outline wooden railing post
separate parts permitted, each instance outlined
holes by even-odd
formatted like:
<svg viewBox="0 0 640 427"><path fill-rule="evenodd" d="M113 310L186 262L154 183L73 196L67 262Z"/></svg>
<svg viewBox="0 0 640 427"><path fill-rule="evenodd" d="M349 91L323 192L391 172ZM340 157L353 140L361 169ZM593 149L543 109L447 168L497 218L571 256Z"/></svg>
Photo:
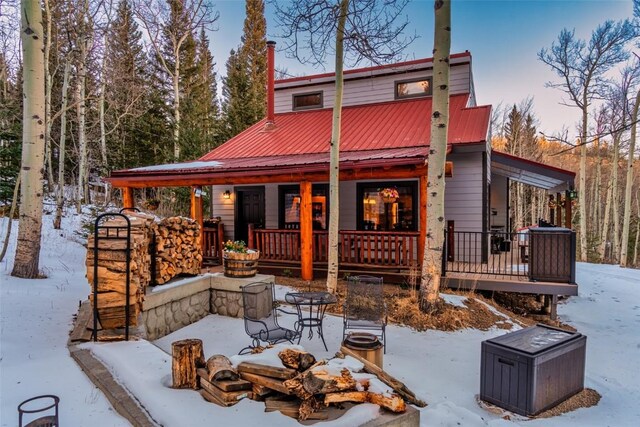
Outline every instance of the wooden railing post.
<svg viewBox="0 0 640 427"><path fill-rule="evenodd" d="M565 227L569 229L572 229L572 201L570 198L570 191L568 190L566 191L565 192Z"/></svg>
<svg viewBox="0 0 640 427"><path fill-rule="evenodd" d="M224 263L223 262L223 250L225 241L224 236L224 226L222 222L223 221L218 221L217 226L217 239L218 247L216 248L219 259L220 264Z"/></svg>
<svg viewBox="0 0 640 427"><path fill-rule="evenodd" d="M562 226L562 207L560 201L561 203L561 194L559 191L556 195L556 215L555 224L558 228Z"/></svg>
<svg viewBox="0 0 640 427"><path fill-rule="evenodd" d="M301 252L301 278L304 280L313 280L313 244L312 211L312 184L308 181L302 181L300 184L300 230Z"/></svg>
<svg viewBox="0 0 640 427"><path fill-rule="evenodd" d="M248 224L248 240L247 244L249 248L254 249L256 249L255 244L255 233L254 228L255 228L253 223L249 223L251 224Z"/></svg>
<svg viewBox="0 0 640 427"><path fill-rule="evenodd" d="M193 186L191 190L190 217L199 224L200 228L200 232L199 243L204 252L203 235L203 211L202 194L201 187L197 186Z"/></svg>

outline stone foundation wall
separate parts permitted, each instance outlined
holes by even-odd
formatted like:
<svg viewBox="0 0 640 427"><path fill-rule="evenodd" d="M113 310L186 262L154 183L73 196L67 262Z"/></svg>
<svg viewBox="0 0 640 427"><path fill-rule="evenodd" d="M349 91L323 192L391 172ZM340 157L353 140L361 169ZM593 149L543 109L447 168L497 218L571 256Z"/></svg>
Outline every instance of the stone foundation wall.
<svg viewBox="0 0 640 427"><path fill-rule="evenodd" d="M239 292L228 291L211 289L211 313L226 316L240 318L238 317L243 317L244 314L242 298L242 294Z"/></svg>
<svg viewBox="0 0 640 427"><path fill-rule="evenodd" d="M147 293L143 306L142 323L148 340L155 340L197 321L210 314L215 314L232 317L240 318L244 316L242 301L241 286L255 282L274 282L274 275L257 275L251 278L245 279L228 278L220 273L216 273L189 278L165 287L159 286Z"/></svg>

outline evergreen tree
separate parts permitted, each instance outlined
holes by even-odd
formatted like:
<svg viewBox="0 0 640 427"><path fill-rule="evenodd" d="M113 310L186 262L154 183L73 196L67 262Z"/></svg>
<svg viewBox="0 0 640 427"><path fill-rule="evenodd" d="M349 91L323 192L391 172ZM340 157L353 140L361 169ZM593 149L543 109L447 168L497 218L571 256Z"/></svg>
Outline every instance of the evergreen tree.
<svg viewBox="0 0 640 427"><path fill-rule="evenodd" d="M236 52L232 50L226 65L227 71L227 76L223 81L223 100L224 134L227 139L232 137L265 117L266 107L266 72L266 21L264 15L264 0L246 0L246 16L243 29L242 44Z"/></svg>
<svg viewBox="0 0 640 427"><path fill-rule="evenodd" d="M242 42L240 53L242 60L247 68L250 84L246 99L247 116L249 121L248 125L252 124L264 118L266 113L266 99L267 65L266 55L267 51L266 42L266 20L264 14L264 9L265 5L263 0L246 0L246 17L244 23Z"/></svg>
<svg viewBox="0 0 640 427"><path fill-rule="evenodd" d="M245 108L246 102L246 96L249 91L249 78L247 74L239 52L232 50L226 64L226 76L223 80L223 108L224 126L222 130L225 139L228 139L238 134L252 124L249 110Z"/></svg>
<svg viewBox="0 0 640 427"><path fill-rule="evenodd" d="M144 97L148 96L146 89L147 83L146 59L142 44L142 34L135 20L131 6L128 0L121 0L118 5L116 16L107 33L108 45L105 61L105 101L107 105L105 115L109 166L117 169L137 166L140 157L150 157L148 152L141 151L138 138L142 124L138 119L144 112Z"/></svg>
<svg viewBox="0 0 640 427"><path fill-rule="evenodd" d="M21 118L22 111L20 87L21 81L17 84L12 81L9 75L9 67L2 52L0 52L0 204L6 204L11 200L15 184L19 171L21 158L22 134Z"/></svg>

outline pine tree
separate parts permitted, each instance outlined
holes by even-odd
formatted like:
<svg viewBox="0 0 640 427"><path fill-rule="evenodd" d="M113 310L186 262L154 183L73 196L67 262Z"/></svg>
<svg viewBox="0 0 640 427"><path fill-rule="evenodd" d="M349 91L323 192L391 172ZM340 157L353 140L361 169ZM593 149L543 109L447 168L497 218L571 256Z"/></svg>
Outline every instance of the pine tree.
<svg viewBox="0 0 640 427"><path fill-rule="evenodd" d="M265 117L266 108L266 21L264 15L264 0L247 0L246 5L246 16L243 30L242 43L236 52L232 50L226 65L227 71L227 76L223 81L223 97L224 135L227 140Z"/></svg>
<svg viewBox="0 0 640 427"><path fill-rule="evenodd" d="M142 34L135 20L131 6L128 0L121 0L118 5L115 19L111 25L107 34L108 44L105 61L105 95L106 109L105 116L107 140L108 165L101 165L105 168L124 168L136 165L140 148L137 138L139 123L138 117L144 113L144 98L146 94L146 59L142 44Z"/></svg>
<svg viewBox="0 0 640 427"><path fill-rule="evenodd" d="M0 51L0 203L5 205L11 200L16 180L19 172L22 146L22 134L21 99L19 87L21 81L14 83L10 77L9 66L5 59L4 53Z"/></svg>
<svg viewBox="0 0 640 427"><path fill-rule="evenodd" d="M266 20L264 14L265 5L263 0L246 0L246 17L244 23L242 42L242 46L240 50L240 55L247 68L250 84L248 93L246 95L246 102L247 116L249 121L248 125L255 123L265 117L266 111L266 99L267 65L266 55L267 51L266 44Z"/></svg>
<svg viewBox="0 0 640 427"><path fill-rule="evenodd" d="M249 91L249 82L245 67L238 52L232 50L226 64L226 76L223 80L223 104L222 108L224 120L224 126L222 130L225 139L228 139L236 135L248 127L251 123L248 109L244 108L246 104L246 95Z"/></svg>

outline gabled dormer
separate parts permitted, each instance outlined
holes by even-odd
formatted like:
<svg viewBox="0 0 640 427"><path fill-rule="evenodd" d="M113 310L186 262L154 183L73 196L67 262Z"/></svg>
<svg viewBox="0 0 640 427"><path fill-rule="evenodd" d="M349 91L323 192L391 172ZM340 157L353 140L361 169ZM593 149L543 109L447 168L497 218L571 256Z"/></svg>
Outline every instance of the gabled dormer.
<svg viewBox="0 0 640 427"><path fill-rule="evenodd" d="M343 106L352 106L431 96L432 90L433 60L428 58L387 65L348 70L344 72L344 87ZM320 74L279 80L275 82L275 113L332 108L335 97L335 73ZM450 94L470 94L467 107L475 107L475 96L473 86L471 67L471 54L466 52L451 55Z"/></svg>

